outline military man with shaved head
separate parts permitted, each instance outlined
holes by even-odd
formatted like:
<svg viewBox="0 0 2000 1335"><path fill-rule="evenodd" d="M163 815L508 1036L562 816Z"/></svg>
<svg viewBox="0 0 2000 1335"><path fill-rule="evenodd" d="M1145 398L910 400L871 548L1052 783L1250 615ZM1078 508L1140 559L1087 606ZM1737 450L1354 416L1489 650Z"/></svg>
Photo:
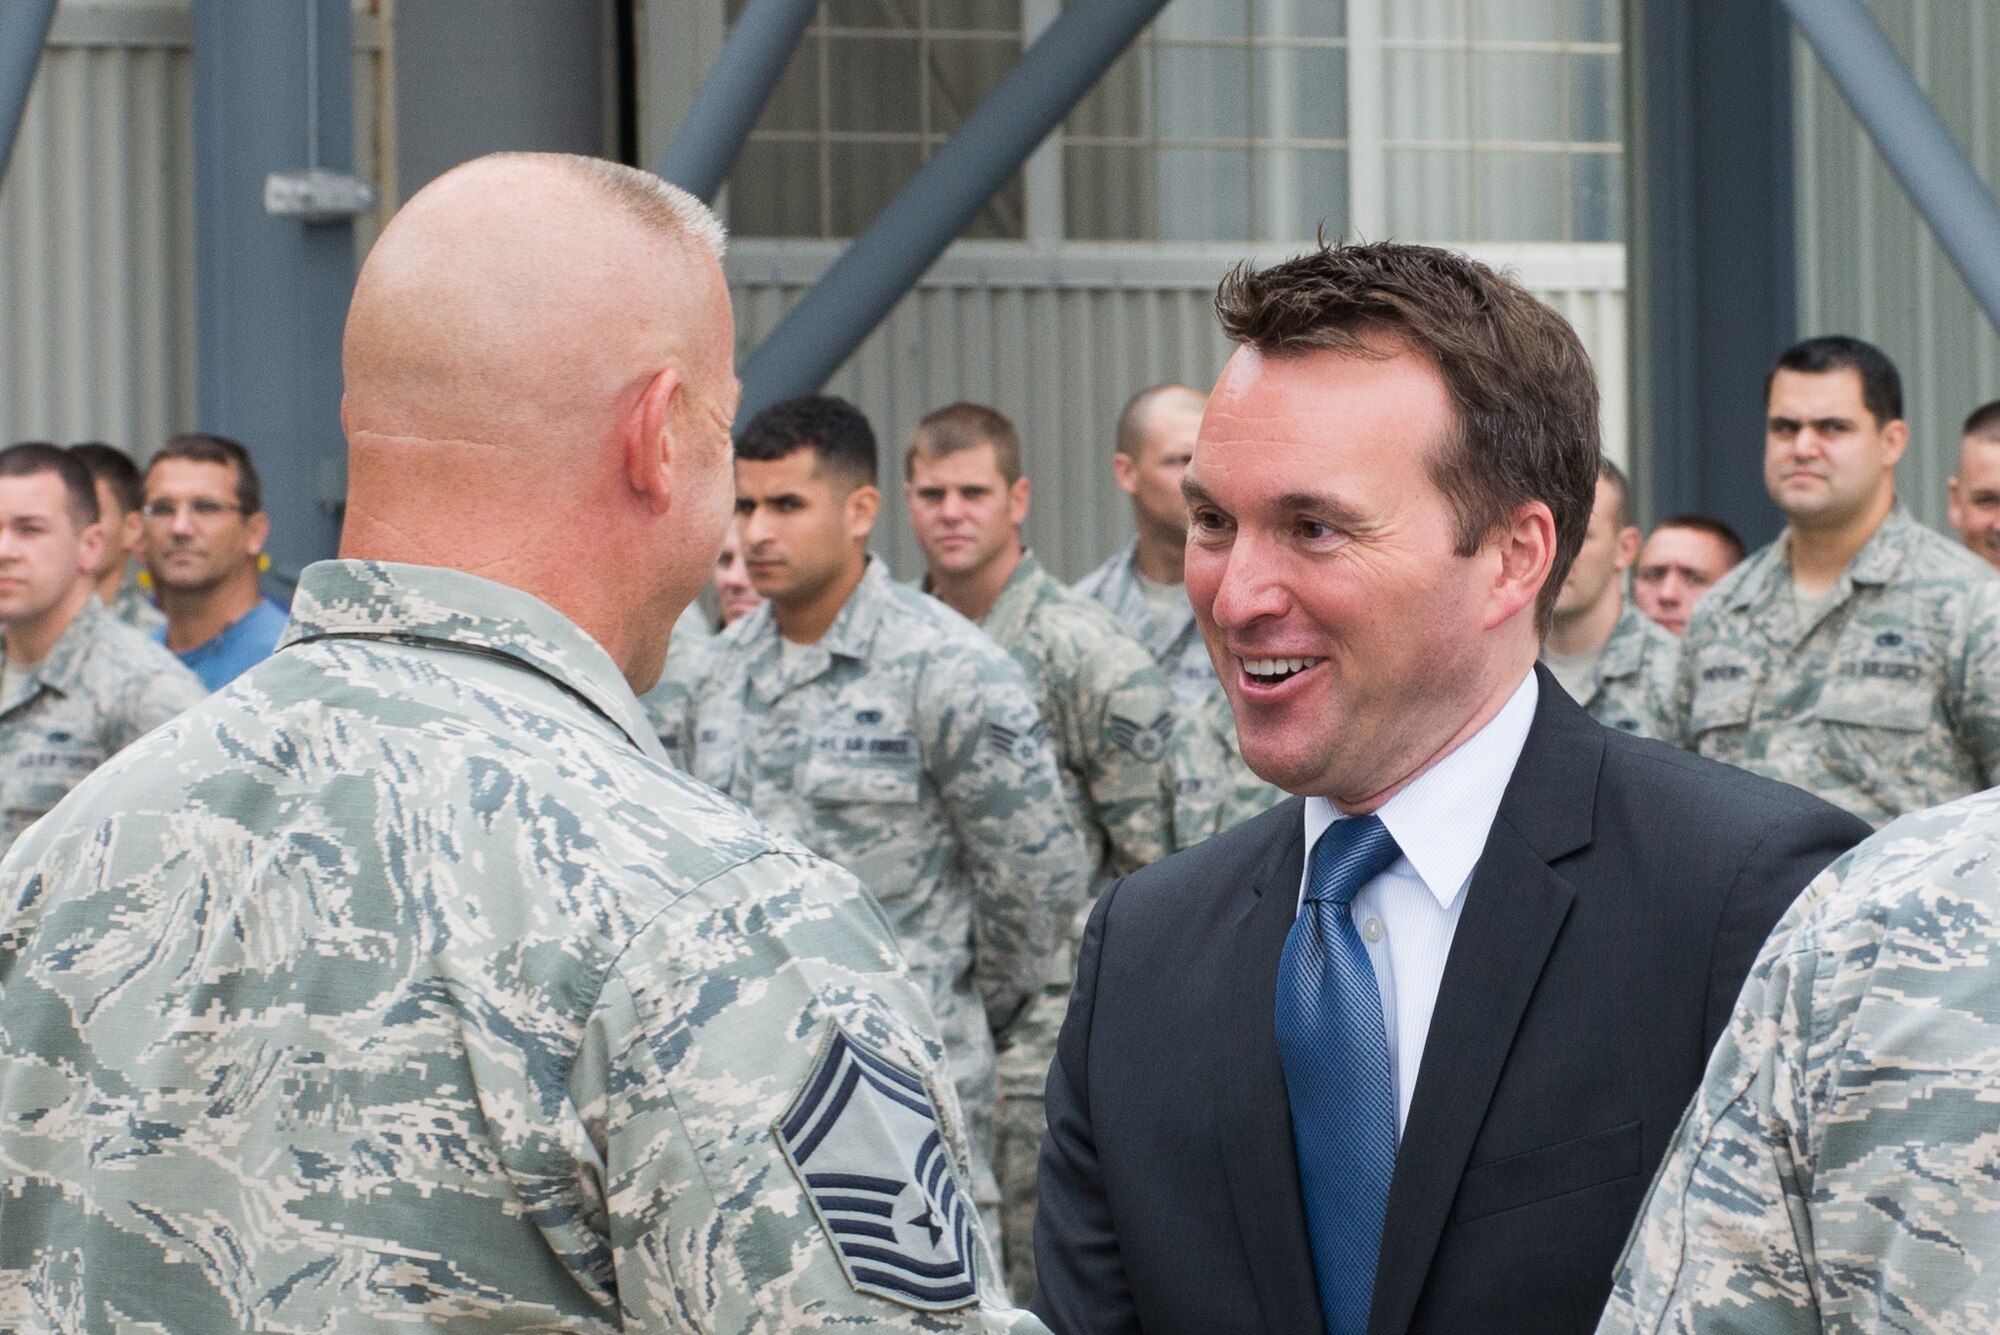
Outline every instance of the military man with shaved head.
<svg viewBox="0 0 2000 1335"><path fill-rule="evenodd" d="M942 1064L936 1025L879 910L857 881L668 766L634 694L660 676L671 626L709 574L732 500L728 427L738 398L719 224L694 198L634 169L578 157L506 154L460 166L417 193L383 232L359 275L343 346L350 488L340 559L308 568L277 652L101 769L20 841L0 877L0 1328L12 1332L154 1330L711 1332L1039 1330L1005 1308L970 1197L964 1119Z"/></svg>

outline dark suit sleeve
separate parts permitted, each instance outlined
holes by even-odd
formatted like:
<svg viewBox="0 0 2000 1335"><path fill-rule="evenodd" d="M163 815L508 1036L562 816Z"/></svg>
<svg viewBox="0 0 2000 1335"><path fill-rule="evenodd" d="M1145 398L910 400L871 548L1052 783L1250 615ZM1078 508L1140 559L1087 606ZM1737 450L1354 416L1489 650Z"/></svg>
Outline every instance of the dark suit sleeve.
<svg viewBox="0 0 2000 1335"><path fill-rule="evenodd" d="M1771 930L1805 887L1839 856L1872 833L1868 825L1850 814L1825 804L1816 804L1772 825L1740 865L1720 917L1712 947L1703 1030L1704 1051L1712 1051L1727 1024L1744 981Z"/></svg>
<svg viewBox="0 0 2000 1335"><path fill-rule="evenodd" d="M1046 1105L1048 1126L1038 1164L1039 1205L1033 1233L1038 1285L1030 1308L1058 1335L1139 1335L1140 1329L1099 1170L1089 1104L1087 1065L1097 987L1111 909L1124 883L1120 880L1105 890L1091 914L1079 949L1077 975L1047 1084Z"/></svg>

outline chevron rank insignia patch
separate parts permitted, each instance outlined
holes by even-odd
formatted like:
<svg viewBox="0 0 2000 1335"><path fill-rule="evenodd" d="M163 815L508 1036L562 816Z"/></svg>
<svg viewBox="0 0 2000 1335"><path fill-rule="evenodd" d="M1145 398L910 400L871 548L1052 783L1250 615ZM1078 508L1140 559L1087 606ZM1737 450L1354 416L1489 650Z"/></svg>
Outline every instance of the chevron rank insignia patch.
<svg viewBox="0 0 2000 1335"><path fill-rule="evenodd" d="M802 1184L854 1288L918 1310L946 1310L971 1305L977 1298L974 1207L956 1182L933 1103L921 1080L835 1025L802 1090L775 1128L787 1158Z"/></svg>

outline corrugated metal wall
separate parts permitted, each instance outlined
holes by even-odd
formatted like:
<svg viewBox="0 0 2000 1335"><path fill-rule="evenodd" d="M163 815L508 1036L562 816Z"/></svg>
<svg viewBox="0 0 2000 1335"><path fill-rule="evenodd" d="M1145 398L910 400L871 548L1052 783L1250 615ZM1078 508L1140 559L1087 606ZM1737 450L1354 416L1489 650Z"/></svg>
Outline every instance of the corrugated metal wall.
<svg viewBox="0 0 2000 1335"><path fill-rule="evenodd" d="M64 0L38 71L0 198L0 439L107 440L144 458L170 434L196 424L191 9L188 0L151 3L82 3ZM356 153L359 172L372 172L381 53L378 24L366 13L356 16Z"/></svg>
<svg viewBox="0 0 2000 1335"><path fill-rule="evenodd" d="M875 547L905 579L922 571L901 503L902 454L909 430L924 413L959 398L991 404L1016 422L1035 490L1026 537L1046 565L1065 580L1079 577L1132 537L1129 503L1112 481L1109 462L1114 419L1130 393L1170 379L1208 389L1229 352L1209 306L1217 280L1244 254L1243 248L1162 248L1070 245L1041 252L1016 245L961 243L944 257L834 378L827 391L851 399L868 414L880 437L886 507L877 527ZM1627 457L1626 320L1623 246L1476 247L1479 257L1509 269L1572 321L1600 369L1607 449L1622 461ZM837 251L830 244L740 241L729 252L739 357L747 355L802 295Z"/></svg>
<svg viewBox="0 0 2000 1335"><path fill-rule="evenodd" d="M1917 515L1944 530L1945 485L1955 468L1959 425L1972 407L2000 395L2000 340L1808 46L1795 42L1796 136L1800 333L1848 333L1876 342L1895 359L1902 373L1912 440L1898 475L1902 497ZM1993 0L1872 0L1871 8L1991 188L2000 178L2000 6Z"/></svg>

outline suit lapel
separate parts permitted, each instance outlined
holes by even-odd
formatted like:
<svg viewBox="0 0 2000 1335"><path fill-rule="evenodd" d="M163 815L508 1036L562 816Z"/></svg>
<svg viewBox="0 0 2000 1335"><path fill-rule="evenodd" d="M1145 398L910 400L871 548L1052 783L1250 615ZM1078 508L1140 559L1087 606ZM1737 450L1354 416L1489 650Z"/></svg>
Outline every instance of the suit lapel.
<svg viewBox="0 0 2000 1335"><path fill-rule="evenodd" d="M1601 729L1543 672L1536 717L1471 880L1439 992L1391 1188L1369 1326L1370 1335L1399 1335L1408 1329L1466 1164L1525 1011L1575 895L1548 863L1589 843L1603 742Z"/></svg>
<svg viewBox="0 0 2000 1335"><path fill-rule="evenodd" d="M1266 1331L1318 1331L1322 1329L1283 1074L1273 1023L1278 966L1295 913L1304 855L1301 804L1296 799L1283 807L1292 813L1288 833L1253 872L1249 894L1236 891L1232 917L1225 921L1221 960L1225 1009L1212 1040L1225 1045L1215 1070L1224 1170Z"/></svg>

